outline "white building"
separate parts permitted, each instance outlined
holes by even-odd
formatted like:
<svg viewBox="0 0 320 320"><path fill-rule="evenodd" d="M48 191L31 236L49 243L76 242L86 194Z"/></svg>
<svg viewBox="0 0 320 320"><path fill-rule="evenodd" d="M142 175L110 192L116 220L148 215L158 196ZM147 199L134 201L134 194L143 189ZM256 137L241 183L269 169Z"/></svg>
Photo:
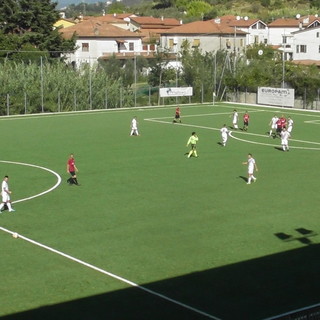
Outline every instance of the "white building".
<svg viewBox="0 0 320 320"><path fill-rule="evenodd" d="M109 23L93 19L94 20L87 20L70 27L59 30L64 38L69 39L74 35L76 35L76 44L77 50L73 53L67 54L67 60L77 66L79 66L84 63L88 63L91 65L95 64L99 58L106 56L115 54L123 56L133 56L140 53L142 50L142 42L141 37L139 34L114 26Z"/></svg>
<svg viewBox="0 0 320 320"><path fill-rule="evenodd" d="M219 18L215 19L215 22L229 25L229 26L237 29L235 31L240 30L246 33L246 45L263 44L267 44L268 40L268 25L259 19L251 19L247 16L243 17L239 16L227 15L228 16L223 16Z"/></svg>
<svg viewBox="0 0 320 320"><path fill-rule="evenodd" d="M317 27L304 29L305 30L300 30L292 33L293 39L293 59L295 62L304 60L315 61L320 61L320 26Z"/></svg>

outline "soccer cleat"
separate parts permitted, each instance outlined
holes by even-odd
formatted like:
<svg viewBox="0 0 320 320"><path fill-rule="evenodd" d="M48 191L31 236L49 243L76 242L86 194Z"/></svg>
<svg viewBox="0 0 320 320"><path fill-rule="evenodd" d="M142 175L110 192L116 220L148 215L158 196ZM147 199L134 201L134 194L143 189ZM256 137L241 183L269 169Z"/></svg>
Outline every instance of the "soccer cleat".
<svg viewBox="0 0 320 320"><path fill-rule="evenodd" d="M16 210L13 209L9 210L9 212L16 212L14 211Z"/></svg>
<svg viewBox="0 0 320 320"><path fill-rule="evenodd" d="M248 182L247 181L247 185L250 185L252 183Z"/></svg>

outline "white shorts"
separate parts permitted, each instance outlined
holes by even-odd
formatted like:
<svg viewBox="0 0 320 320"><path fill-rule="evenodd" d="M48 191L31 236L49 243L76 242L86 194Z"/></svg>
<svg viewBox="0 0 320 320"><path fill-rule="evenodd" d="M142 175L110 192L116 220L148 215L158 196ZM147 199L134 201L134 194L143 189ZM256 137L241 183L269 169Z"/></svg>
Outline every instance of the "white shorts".
<svg viewBox="0 0 320 320"><path fill-rule="evenodd" d="M272 124L271 127L271 129L277 129L277 124Z"/></svg>
<svg viewBox="0 0 320 320"><path fill-rule="evenodd" d="M281 145L288 145L288 139L281 139Z"/></svg>
<svg viewBox="0 0 320 320"><path fill-rule="evenodd" d="M7 192L3 192L2 195L2 202L5 203L10 201L10 196Z"/></svg>

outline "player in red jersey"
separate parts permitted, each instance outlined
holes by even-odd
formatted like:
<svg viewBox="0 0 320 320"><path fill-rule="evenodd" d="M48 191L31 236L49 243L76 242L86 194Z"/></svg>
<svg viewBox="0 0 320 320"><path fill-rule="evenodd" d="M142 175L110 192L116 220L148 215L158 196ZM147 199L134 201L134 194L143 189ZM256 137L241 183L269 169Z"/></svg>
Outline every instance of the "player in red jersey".
<svg viewBox="0 0 320 320"><path fill-rule="evenodd" d="M244 123L243 127L243 131L247 131L248 130L249 122L250 117L247 111L246 111L243 117L243 123Z"/></svg>
<svg viewBox="0 0 320 320"><path fill-rule="evenodd" d="M283 114L280 119L281 123L281 129L282 129L286 128L287 122L286 118L285 118Z"/></svg>
<svg viewBox="0 0 320 320"><path fill-rule="evenodd" d="M181 123L181 114L180 107L178 106L175 111L175 116L173 122L173 123L177 123L177 122Z"/></svg>
<svg viewBox="0 0 320 320"><path fill-rule="evenodd" d="M70 185L74 184L79 185L78 181L77 180L76 172L78 172L78 168L76 167L75 162L74 155L72 154L70 154L70 156L67 162L67 173L70 173L71 176L67 181L69 184Z"/></svg>
<svg viewBox="0 0 320 320"><path fill-rule="evenodd" d="M276 136L280 136L282 129L282 125L281 118L279 118L276 123Z"/></svg>

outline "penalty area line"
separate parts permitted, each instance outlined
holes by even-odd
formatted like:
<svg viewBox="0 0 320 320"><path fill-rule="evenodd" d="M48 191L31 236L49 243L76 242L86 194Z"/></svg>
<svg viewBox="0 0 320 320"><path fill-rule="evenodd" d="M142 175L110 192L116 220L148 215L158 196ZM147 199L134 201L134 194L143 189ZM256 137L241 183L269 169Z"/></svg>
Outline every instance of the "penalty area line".
<svg viewBox="0 0 320 320"><path fill-rule="evenodd" d="M131 281L119 276L100 268L62 252L50 247L33 240L22 235L18 234L17 237L42 248L49 251L64 257L75 262L108 276L125 283L133 287L135 287L148 293L163 299L184 308L194 312L202 315L208 318L216 320L222 320L214 316L198 309L171 298L167 296L139 285ZM16 232L14 232L0 226L0 230L1 230L10 234L13 236L16 236Z"/></svg>

